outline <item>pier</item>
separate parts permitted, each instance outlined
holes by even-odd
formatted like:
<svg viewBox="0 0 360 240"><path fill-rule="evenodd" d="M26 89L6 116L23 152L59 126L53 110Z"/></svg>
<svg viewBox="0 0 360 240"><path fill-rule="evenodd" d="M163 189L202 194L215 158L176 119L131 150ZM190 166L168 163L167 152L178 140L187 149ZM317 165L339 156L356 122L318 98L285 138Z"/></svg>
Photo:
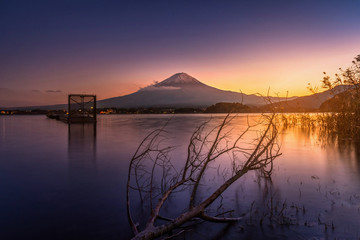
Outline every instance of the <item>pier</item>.
<svg viewBox="0 0 360 240"><path fill-rule="evenodd" d="M96 95L80 94L69 94L68 97L68 110L65 114L54 113L50 113L46 115L52 119L60 120L69 124L74 123L94 123L97 121L96 102Z"/></svg>

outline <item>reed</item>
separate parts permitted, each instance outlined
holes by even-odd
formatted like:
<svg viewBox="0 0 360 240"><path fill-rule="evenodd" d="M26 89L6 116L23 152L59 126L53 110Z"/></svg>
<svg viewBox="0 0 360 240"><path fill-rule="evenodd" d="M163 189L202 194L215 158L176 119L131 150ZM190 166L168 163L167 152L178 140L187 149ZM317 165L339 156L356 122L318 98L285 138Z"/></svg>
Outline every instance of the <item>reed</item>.
<svg viewBox="0 0 360 240"><path fill-rule="evenodd" d="M324 72L324 76L322 82L322 87L333 92L334 97L320 107L320 111L326 109L327 112L292 114L283 114L278 117L278 122L283 128L294 127L295 126L310 130L319 130L319 136L326 137L336 137L338 141L349 140L359 142L360 140L360 54L352 61L352 65L348 68L344 70L340 68L340 73L337 74L332 78ZM336 94L335 88L342 87L346 90L340 94Z"/></svg>

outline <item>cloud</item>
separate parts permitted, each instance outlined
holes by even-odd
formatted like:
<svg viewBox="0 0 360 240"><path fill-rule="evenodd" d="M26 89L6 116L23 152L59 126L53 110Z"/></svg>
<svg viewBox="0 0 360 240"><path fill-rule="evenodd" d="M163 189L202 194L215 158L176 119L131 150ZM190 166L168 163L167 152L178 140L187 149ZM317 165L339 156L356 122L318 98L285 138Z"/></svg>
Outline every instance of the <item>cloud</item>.
<svg viewBox="0 0 360 240"><path fill-rule="evenodd" d="M60 93L63 91L59 90L46 90L47 93Z"/></svg>

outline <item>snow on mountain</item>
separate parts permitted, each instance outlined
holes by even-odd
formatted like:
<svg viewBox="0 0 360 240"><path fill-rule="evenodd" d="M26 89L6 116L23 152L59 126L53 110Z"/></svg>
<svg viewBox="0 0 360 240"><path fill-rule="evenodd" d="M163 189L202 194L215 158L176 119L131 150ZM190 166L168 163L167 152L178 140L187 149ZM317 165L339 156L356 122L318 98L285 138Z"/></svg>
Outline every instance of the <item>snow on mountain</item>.
<svg viewBox="0 0 360 240"><path fill-rule="evenodd" d="M182 72L183 73L177 73L170 77L166 79L159 83L157 83L153 86L158 87L177 87L181 86L183 87L187 85L191 85L194 86L194 85L198 86L202 86L206 85L202 83L198 80L187 74Z"/></svg>

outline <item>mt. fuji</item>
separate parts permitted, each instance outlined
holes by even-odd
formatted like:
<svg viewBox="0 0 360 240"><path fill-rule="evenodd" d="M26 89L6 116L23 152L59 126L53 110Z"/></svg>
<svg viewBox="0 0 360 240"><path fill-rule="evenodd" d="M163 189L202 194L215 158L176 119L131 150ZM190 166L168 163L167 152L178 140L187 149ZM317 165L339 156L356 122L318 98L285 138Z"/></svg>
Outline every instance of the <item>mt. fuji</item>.
<svg viewBox="0 0 360 240"><path fill-rule="evenodd" d="M266 105L264 98L253 94L249 95L242 93L222 90L206 85L193 77L185 73L177 73L160 82L156 82L149 86L140 89L132 94L100 100L97 101L97 108L145 108L150 107L159 108L163 107L172 108L204 108L220 102L239 102L247 105L258 106ZM67 108L67 104L59 104L57 105L36 106L16 107L20 110L29 109L54 110ZM271 97L270 99L276 102L283 100L286 98Z"/></svg>
<svg viewBox="0 0 360 240"><path fill-rule="evenodd" d="M203 83L191 76L185 73L177 73L172 76L162 81L141 89L131 94L123 96L106 99L98 101L98 107L130 108L143 107L206 107L219 102L242 102L243 104L254 105L264 105L265 103L263 98L259 96L221 90L207 85Z"/></svg>

